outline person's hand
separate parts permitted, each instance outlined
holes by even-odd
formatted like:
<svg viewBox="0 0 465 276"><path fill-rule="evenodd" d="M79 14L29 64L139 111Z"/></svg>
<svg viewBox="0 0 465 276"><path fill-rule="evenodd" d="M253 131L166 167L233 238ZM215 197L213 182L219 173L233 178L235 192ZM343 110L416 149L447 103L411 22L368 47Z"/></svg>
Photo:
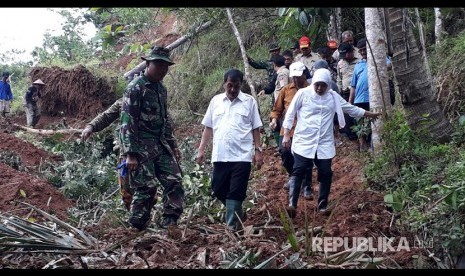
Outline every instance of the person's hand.
<svg viewBox="0 0 465 276"><path fill-rule="evenodd" d="M290 140L290 136L288 135L284 135L283 138L282 143L283 147L289 149L291 146Z"/></svg>
<svg viewBox="0 0 465 276"><path fill-rule="evenodd" d="M260 170L263 164L263 157L261 152L259 151L255 151L254 160L253 158L254 164L257 170Z"/></svg>
<svg viewBox="0 0 465 276"><path fill-rule="evenodd" d="M91 136L92 136L93 132L92 126L89 125L88 124L82 132L81 134L81 138L84 142L85 141Z"/></svg>
<svg viewBox="0 0 465 276"><path fill-rule="evenodd" d="M265 90L261 90L258 94L257 96L260 97L264 95L265 95Z"/></svg>
<svg viewBox="0 0 465 276"><path fill-rule="evenodd" d="M365 117L367 117L377 120L375 119L379 119L377 118L382 115L380 112L375 112L365 111Z"/></svg>
<svg viewBox="0 0 465 276"><path fill-rule="evenodd" d="M277 123L275 118L273 118L269 125L269 126L271 130L275 130L277 126Z"/></svg>
<svg viewBox="0 0 465 276"><path fill-rule="evenodd" d="M178 163L181 161L182 156L180 151L179 148L178 149L177 147L173 149L173 152L176 159Z"/></svg>
<svg viewBox="0 0 465 276"><path fill-rule="evenodd" d="M132 171L137 169L138 165L138 163L137 156L133 154L128 154L126 160L126 165L128 169Z"/></svg>
<svg viewBox="0 0 465 276"><path fill-rule="evenodd" d="M204 161L204 151L198 150L198 153L196 159L197 164L201 165Z"/></svg>

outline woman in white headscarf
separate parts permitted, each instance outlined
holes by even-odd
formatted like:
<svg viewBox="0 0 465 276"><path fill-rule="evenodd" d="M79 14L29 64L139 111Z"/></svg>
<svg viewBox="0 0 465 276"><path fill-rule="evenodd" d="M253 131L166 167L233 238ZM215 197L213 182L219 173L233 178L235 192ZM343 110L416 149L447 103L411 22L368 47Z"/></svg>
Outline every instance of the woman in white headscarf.
<svg viewBox="0 0 465 276"><path fill-rule="evenodd" d="M311 85L305 88L299 89L288 108L283 122L284 134L282 143L284 147L291 148L289 131L292 127L295 115L297 119L297 123L292 141L292 151L294 155L294 165L292 175L296 178L293 187L289 187L289 206L287 210L291 217L295 217L301 184L307 169L311 170L314 163L318 169L319 194L318 199L318 210L321 212L326 212L332 179L332 172L331 168L332 158L336 155L335 148L333 126L334 113L338 117L340 129L345 127L344 112L355 118L364 117L370 117L375 119L381 114L368 111L350 104L337 93L330 88L331 78L329 70L321 68L315 71L313 77Z"/></svg>

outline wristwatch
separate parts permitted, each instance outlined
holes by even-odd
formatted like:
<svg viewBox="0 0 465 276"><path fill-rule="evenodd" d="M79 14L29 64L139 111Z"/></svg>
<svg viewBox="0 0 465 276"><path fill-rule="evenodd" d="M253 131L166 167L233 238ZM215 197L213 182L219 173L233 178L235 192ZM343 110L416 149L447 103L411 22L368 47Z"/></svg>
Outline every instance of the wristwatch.
<svg viewBox="0 0 465 276"><path fill-rule="evenodd" d="M263 149L260 147L255 147L255 151L263 152Z"/></svg>

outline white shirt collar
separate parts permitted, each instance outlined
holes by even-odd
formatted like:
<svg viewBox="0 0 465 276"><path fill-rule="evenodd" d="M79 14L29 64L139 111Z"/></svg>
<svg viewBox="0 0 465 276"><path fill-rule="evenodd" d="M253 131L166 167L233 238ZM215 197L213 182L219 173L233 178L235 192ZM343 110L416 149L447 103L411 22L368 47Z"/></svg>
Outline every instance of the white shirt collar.
<svg viewBox="0 0 465 276"><path fill-rule="evenodd" d="M247 97L241 90L238 95L238 96L233 100L238 99L243 102L244 101L248 98ZM229 100L228 96L227 98L227 94L225 91L224 94L223 100L227 99Z"/></svg>

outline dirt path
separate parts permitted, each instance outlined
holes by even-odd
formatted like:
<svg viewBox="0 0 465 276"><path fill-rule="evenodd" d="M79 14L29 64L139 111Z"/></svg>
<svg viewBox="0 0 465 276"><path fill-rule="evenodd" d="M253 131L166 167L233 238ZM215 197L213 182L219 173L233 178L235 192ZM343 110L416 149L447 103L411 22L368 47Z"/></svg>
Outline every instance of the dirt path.
<svg viewBox="0 0 465 276"><path fill-rule="evenodd" d="M248 212L248 220L244 223L246 231L239 236L229 233L221 222L212 222L206 217L193 217L188 222L185 215L176 229L162 230L153 222L148 230L139 234L123 226L116 227L104 219L100 224L87 226L84 230L98 239L100 250L107 248L115 261L110 261L97 252L89 255L87 266L93 268L205 268L227 267L242 258L246 252L260 254L257 260L263 261L268 258L275 256L269 268L287 267L286 262L294 252L290 248L277 255L289 243L279 218L279 210L288 204L288 193L281 188L287 177L275 148L267 148L264 152L265 163L262 169L254 172L251 181L255 185L247 199L254 201L254 205ZM301 238L305 224L305 210L308 217L310 227L323 227L327 237L397 237L406 236L397 230L395 221L383 202L383 194L371 191L364 185L362 167L367 158L357 152L357 144L345 139L343 144L337 148L337 155L334 159L332 167L334 174L330 197L332 215L315 213L316 201L299 200L298 215L293 221L297 233ZM25 190L27 201L45 210L63 217L72 203L63 197L60 192L43 179L38 178L34 169L27 171L18 171L5 164L0 163L0 188L6 192L0 193L0 212L14 212L24 216L28 213L27 209L20 209L15 201L25 200L20 191ZM38 165L41 160L55 157L7 133L0 133L0 138L6 142L1 151L14 149L24 160L24 164ZM368 253L372 257L385 257L383 264L390 267L414 268L412 256L423 253L414 248L410 251ZM22 255L13 260L24 268L40 268L49 262L58 259L61 255L42 255L37 259ZM177 138L196 137L200 141L201 130L199 126L182 126L177 129ZM310 268L324 261L322 252L307 256L300 250L300 260ZM70 256L63 268L82 268L82 262L75 256ZM55 119L46 118L42 121L42 125L57 123ZM316 171L313 172L313 186L317 195ZM258 264L249 261L241 267L252 267ZM3 267L14 267L9 262L5 258ZM108 249L116 244L116 248Z"/></svg>

